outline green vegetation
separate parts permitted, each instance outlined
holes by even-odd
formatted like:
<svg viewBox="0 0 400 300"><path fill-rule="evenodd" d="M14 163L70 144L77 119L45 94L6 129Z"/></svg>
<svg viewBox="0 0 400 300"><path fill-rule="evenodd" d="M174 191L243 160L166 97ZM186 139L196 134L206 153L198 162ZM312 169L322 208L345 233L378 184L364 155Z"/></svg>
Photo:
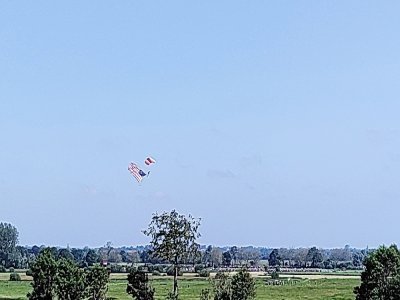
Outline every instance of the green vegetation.
<svg viewBox="0 0 400 300"><path fill-rule="evenodd" d="M300 280L296 285L286 285L280 286L266 285L264 278L256 278L257 300L297 300L301 299L316 300L354 300L353 288L361 283L359 279L329 279L307 280ZM207 279L197 278L190 279L189 278L179 279L180 291L180 299L191 300L199 300L202 289L211 288L209 281ZM26 294L31 290L30 281L12 282L5 280L0 282L0 300L15 300L26 299ZM127 281L125 273L125 279L110 280L107 296L115 299L128 300L133 298L126 293ZM155 289L155 300L164 300L173 287L173 280L169 278L150 279L152 285Z"/></svg>
<svg viewBox="0 0 400 300"><path fill-rule="evenodd" d="M400 252L395 244L388 247L382 246L377 250L368 255L364 262L366 269L361 275L361 285L354 290L357 300L370 300L393 299L400 299Z"/></svg>

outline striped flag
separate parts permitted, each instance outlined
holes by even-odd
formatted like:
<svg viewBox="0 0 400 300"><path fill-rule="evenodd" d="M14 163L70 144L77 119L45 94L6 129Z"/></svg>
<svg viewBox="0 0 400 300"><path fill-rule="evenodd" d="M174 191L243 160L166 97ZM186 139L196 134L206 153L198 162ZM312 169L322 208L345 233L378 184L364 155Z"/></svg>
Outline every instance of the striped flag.
<svg viewBox="0 0 400 300"><path fill-rule="evenodd" d="M148 165L149 165L156 162L156 160L155 159L151 157L147 157L145 161L145 164Z"/></svg>
<svg viewBox="0 0 400 300"><path fill-rule="evenodd" d="M136 164L131 162L128 167L128 169L130 172L135 178L139 183L141 182L144 176L146 176L146 173L141 170Z"/></svg>

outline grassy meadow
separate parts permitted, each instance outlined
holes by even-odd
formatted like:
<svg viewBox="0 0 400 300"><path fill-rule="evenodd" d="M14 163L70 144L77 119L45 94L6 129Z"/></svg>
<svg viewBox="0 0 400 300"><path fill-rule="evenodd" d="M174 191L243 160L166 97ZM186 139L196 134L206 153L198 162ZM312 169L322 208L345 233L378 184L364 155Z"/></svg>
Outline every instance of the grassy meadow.
<svg viewBox="0 0 400 300"><path fill-rule="evenodd" d="M354 278L339 278L302 279L293 285L274 286L265 284L265 278L257 277L257 299L264 300L293 300L297 299L320 300L347 300L354 299L353 288L360 284L360 279ZM23 277L23 281L17 282L8 282L9 273L4 273L0 275L0 300L17 300L26 299L26 295L31 289L29 277ZM180 295L180 299L189 300L199 299L200 291L205 288L209 288L210 284L207 279L195 278L184 278L179 278ZM109 286L108 298L113 299L133 299L125 291L127 282L126 275L122 274L116 275L112 274ZM168 277L159 277L150 279L156 291L155 296L157 300L165 299L166 294L172 289L172 279Z"/></svg>

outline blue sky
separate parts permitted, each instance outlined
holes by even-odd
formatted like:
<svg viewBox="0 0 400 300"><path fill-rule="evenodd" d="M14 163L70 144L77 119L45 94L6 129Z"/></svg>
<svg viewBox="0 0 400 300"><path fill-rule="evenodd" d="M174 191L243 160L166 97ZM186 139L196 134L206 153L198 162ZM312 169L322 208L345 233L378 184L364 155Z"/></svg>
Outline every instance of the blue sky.
<svg viewBox="0 0 400 300"><path fill-rule="evenodd" d="M81 246L100 246L110 241L115 245L145 244L149 241L141 232L150 221L152 213L172 210L202 218L200 242L205 244L297 247L304 246L335 247L347 244L357 247L373 246L398 242L398 228L400 160L399 82L400 78L399 3L395 1L198 1L21 1L1 1L0 10L0 221L13 223L20 231L20 243ZM157 158L150 177L139 186L126 169L130 161L142 164L147 154Z"/></svg>

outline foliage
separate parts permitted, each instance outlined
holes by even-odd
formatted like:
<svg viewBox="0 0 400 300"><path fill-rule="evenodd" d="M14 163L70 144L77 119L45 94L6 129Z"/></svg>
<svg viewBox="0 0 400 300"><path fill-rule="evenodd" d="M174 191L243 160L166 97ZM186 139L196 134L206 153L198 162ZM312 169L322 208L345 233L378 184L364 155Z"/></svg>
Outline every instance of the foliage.
<svg viewBox="0 0 400 300"><path fill-rule="evenodd" d="M223 272L218 272L214 278L213 282L213 286L214 300L230 300L231 298L231 284L230 280L229 275Z"/></svg>
<svg viewBox="0 0 400 300"><path fill-rule="evenodd" d="M230 252L231 251L225 251L224 253L223 251L222 258L222 264L225 266L230 266L232 261L232 256Z"/></svg>
<svg viewBox="0 0 400 300"><path fill-rule="evenodd" d="M93 266L97 261L98 263L99 257L95 250L91 249L89 249L86 255L85 260L89 266Z"/></svg>
<svg viewBox="0 0 400 300"><path fill-rule="evenodd" d="M36 260L31 264L30 269L32 271L33 281L31 284L34 290L26 296L31 300L37 300L41 299L45 300L49 300L53 299L55 292L55 281L57 273L57 263L53 254L50 248L44 248L40 253Z"/></svg>
<svg viewBox="0 0 400 300"><path fill-rule="evenodd" d="M90 300L101 300L106 299L106 294L108 289L109 275L108 270L101 266L94 266L89 268L86 272L86 284L87 288L88 296Z"/></svg>
<svg viewBox="0 0 400 300"><path fill-rule="evenodd" d="M3 266L8 267L8 261L9 257L15 250L16 246L18 242L18 233L17 228L12 225L8 223L0 223L0 266Z"/></svg>
<svg viewBox="0 0 400 300"><path fill-rule="evenodd" d="M166 300L178 300L179 296L178 298L178 293L176 292L169 292L166 297Z"/></svg>
<svg viewBox="0 0 400 300"><path fill-rule="evenodd" d="M231 299L234 300L244 300L251 299L255 298L256 294L255 280L251 276L247 269L242 268L242 269L232 277L231 286L231 290L232 294Z"/></svg>
<svg viewBox="0 0 400 300"><path fill-rule="evenodd" d="M14 272L10 274L9 281L21 281L21 278L19 274Z"/></svg>
<svg viewBox="0 0 400 300"><path fill-rule="evenodd" d="M212 299L211 292L207 287L206 289L202 289L200 295L200 300L210 300Z"/></svg>
<svg viewBox="0 0 400 300"><path fill-rule="evenodd" d="M311 261L311 267L318 267L319 264L322 263L323 259L321 251L320 251L315 247L311 247L313 248L310 248L307 254L306 259L307 261Z"/></svg>
<svg viewBox="0 0 400 300"><path fill-rule="evenodd" d="M164 213L160 215L154 214L147 230L144 230L143 233L151 238L151 242L150 242L152 249L151 254L158 258L173 264L174 268L174 279L173 292L175 298L178 294L178 281L177 283L178 269L179 265L183 262L187 262L195 257L199 247L195 240L200 237L198 230L200 223L200 219L194 219L190 214L187 218L174 210L169 213Z"/></svg>
<svg viewBox="0 0 400 300"><path fill-rule="evenodd" d="M271 276L271 279L279 279L279 273L277 271L273 271L270 276Z"/></svg>
<svg viewBox="0 0 400 300"><path fill-rule="evenodd" d="M356 295L356 300L361 300L400 299L400 253L396 245L392 245L389 247L382 246L367 256L364 262L365 268L361 276L361 285L353 290Z"/></svg>
<svg viewBox="0 0 400 300"><path fill-rule="evenodd" d="M200 278L201 277L209 277L210 275L210 271L207 269L202 269L197 272Z"/></svg>
<svg viewBox="0 0 400 300"><path fill-rule="evenodd" d="M79 300L85 298L86 287L85 276L84 270L79 268L71 259L61 258L58 262L56 281L56 293L59 299L64 299Z"/></svg>
<svg viewBox="0 0 400 300"><path fill-rule="evenodd" d="M176 271L176 275L178 276L182 276L183 275L183 271L179 268L179 265L176 269L174 265L172 265L166 269L166 274L169 276L174 276Z"/></svg>
<svg viewBox="0 0 400 300"><path fill-rule="evenodd" d="M270 266L279 266L280 264L281 256L280 258L279 250L277 249L273 249L269 256L268 262Z"/></svg>
<svg viewBox="0 0 400 300"><path fill-rule="evenodd" d="M61 249L58 251L58 255L57 257L58 259L63 258L73 261L71 260L74 260L74 256L73 255L69 249Z"/></svg>
<svg viewBox="0 0 400 300"><path fill-rule="evenodd" d="M153 300L154 298L154 289L149 285L149 281L147 273L143 271L139 271L133 270L128 274L128 283L126 291L128 294L132 295L133 299L142 300Z"/></svg>

